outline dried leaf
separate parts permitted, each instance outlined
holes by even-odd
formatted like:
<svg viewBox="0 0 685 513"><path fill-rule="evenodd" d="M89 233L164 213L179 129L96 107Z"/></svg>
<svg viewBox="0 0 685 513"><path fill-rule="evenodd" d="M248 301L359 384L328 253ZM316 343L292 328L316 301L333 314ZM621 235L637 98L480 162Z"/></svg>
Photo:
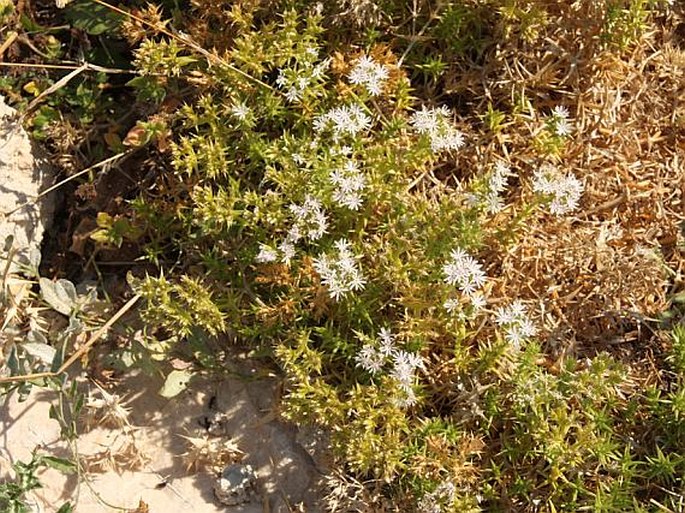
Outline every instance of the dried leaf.
<svg viewBox="0 0 685 513"><path fill-rule="evenodd" d="M172 370L167 377L164 384L159 391L159 393L162 397L171 398L179 394L187 388L188 383L192 377L193 373L186 370Z"/></svg>

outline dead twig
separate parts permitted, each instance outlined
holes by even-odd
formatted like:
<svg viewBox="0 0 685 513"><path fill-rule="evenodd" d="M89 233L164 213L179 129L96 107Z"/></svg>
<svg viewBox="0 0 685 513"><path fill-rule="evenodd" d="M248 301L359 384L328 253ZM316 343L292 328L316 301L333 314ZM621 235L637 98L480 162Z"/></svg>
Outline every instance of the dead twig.
<svg viewBox="0 0 685 513"><path fill-rule="evenodd" d="M64 64L52 64L28 63L0 62L0 66L5 67L34 68L54 69L71 70L75 70L85 66L87 71L94 71L115 74L140 74L139 71L132 69L110 68L97 65L90 63L85 63L79 64L68 61L64 61ZM2 54L0 51L0 57Z"/></svg>
<svg viewBox="0 0 685 513"><path fill-rule="evenodd" d="M73 363L84 355L107 330L135 305L141 296L137 294L126 303L103 325L90 337L86 343L82 346L68 359L63 363L57 371L52 371L36 373L18 376L12 376L0 377L0 383L6 383L28 381L36 379L54 377L58 376L66 371Z"/></svg>
<svg viewBox="0 0 685 513"><path fill-rule="evenodd" d="M35 198L19 205L13 209L7 212L0 212L0 219L8 217L29 205L35 204L38 200L71 181L87 173L96 169L107 165L130 154L130 152L121 152L88 167L62 180L38 194Z"/></svg>
<svg viewBox="0 0 685 513"><path fill-rule="evenodd" d="M18 37L18 33L14 31L10 32L6 40L0 46L0 58L3 58L2 57L5 52L14 42Z"/></svg>
<svg viewBox="0 0 685 513"><path fill-rule="evenodd" d="M208 62L220 65L263 87L275 92L277 91L274 87L232 65L217 55L203 48L195 42L186 34L173 32L162 27L149 22L125 10L110 4L102 0L93 0L94 2L103 6L115 12L153 29L181 43L202 55L206 58Z"/></svg>

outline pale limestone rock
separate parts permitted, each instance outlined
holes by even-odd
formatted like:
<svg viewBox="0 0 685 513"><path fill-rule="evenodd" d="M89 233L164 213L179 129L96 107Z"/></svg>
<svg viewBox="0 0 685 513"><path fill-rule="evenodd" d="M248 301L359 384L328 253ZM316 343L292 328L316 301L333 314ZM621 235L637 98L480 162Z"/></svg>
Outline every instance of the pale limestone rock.
<svg viewBox="0 0 685 513"><path fill-rule="evenodd" d="M215 495L221 504L229 506L235 506L251 502L256 496L256 492L255 488L257 477L251 465L233 464L226 467L214 485L214 491Z"/></svg>
<svg viewBox="0 0 685 513"><path fill-rule="evenodd" d="M35 255L39 254L44 231L50 227L54 210L54 198L52 194L42 198L36 202L32 202L40 193L51 185L54 178L54 172L31 142L28 135L17 120L16 111L4 103L4 98L0 96L0 262L3 269L7 254L4 250L6 240L9 235L14 237L13 247L19 250L13 261L11 271L20 271L20 264L26 265L35 260ZM14 210L28 202L28 204L15 211Z"/></svg>

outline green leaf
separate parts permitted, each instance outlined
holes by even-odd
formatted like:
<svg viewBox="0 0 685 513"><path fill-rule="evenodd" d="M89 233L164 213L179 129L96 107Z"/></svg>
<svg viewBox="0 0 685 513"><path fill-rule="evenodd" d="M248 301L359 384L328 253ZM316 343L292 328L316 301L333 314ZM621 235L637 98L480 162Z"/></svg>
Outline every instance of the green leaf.
<svg viewBox="0 0 685 513"><path fill-rule="evenodd" d="M685 292L680 292L672 297L672 301L678 303L685 303Z"/></svg>
<svg viewBox="0 0 685 513"><path fill-rule="evenodd" d="M20 22L23 28L28 32L40 32L46 29L37 23L28 16L22 13L20 17Z"/></svg>
<svg viewBox="0 0 685 513"><path fill-rule="evenodd" d="M111 32L116 32L122 20L122 16L114 12L105 6L89 1L78 1L68 5L64 12L65 18L71 23L73 27L83 30L91 35L99 35Z"/></svg>
<svg viewBox="0 0 685 513"><path fill-rule="evenodd" d="M64 503L57 511L57 513L70 513L74 511L73 509L73 505L70 503Z"/></svg>
<svg viewBox="0 0 685 513"><path fill-rule="evenodd" d="M64 473L74 473L76 470L76 465L72 462L66 459L56 457L52 456L41 456L41 463L42 463L49 467L57 470Z"/></svg>
<svg viewBox="0 0 685 513"><path fill-rule="evenodd" d="M173 370L167 377L164 384L159 391L159 393L162 397L169 398L174 397L186 389L189 382L193 374L193 373L186 370Z"/></svg>
<svg viewBox="0 0 685 513"><path fill-rule="evenodd" d="M75 287L69 280L61 279L56 282L53 282L46 278L40 278L40 287L43 298L54 310L65 315L69 315L76 305L77 299L77 295Z"/></svg>

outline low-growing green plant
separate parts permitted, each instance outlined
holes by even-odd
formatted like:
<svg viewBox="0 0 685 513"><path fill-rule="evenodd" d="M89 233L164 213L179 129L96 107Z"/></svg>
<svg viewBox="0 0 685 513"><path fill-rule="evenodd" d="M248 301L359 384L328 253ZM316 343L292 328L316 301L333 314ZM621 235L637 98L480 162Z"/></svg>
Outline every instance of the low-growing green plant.
<svg viewBox="0 0 685 513"><path fill-rule="evenodd" d="M558 91L532 91L521 85L502 95L491 76L455 80L455 69L486 66L484 55L497 56L503 43L535 47L553 27L559 3L529 0L503 0L414 7L404 55L372 27L350 45L340 41L319 10L305 3L273 13L239 2L226 13L209 5L192 7L209 18L184 28L217 45L205 50L163 18L163 9L150 7L126 21L127 38L138 43L133 62L137 76L128 82L150 114L122 138L110 137L110 148L149 148L162 160L153 183L131 202L132 214L99 213L93 239L105 248L136 241L160 273L129 279L146 304L143 316L159 339L143 336L124 352L125 365L146 365L169 354L172 344L183 344L209 369L214 356L208 337L223 337L259 349L281 367L286 383L282 412L286 419L327 429L339 466L362 480L373 480L406 511L428 513L474 511L642 511L657 504L675 509L682 494L684 392L685 338L680 327L674 333L668 386L637 387L634 368L599 349L577 356L538 336L545 313L529 297L514 297L502 284L506 257L533 220L546 219L555 230L580 206L587 183L566 166L567 153L578 150L576 112L553 101ZM589 31L605 22L606 47L625 48L638 40L653 6L646 2L600 2L607 19L593 20ZM47 303L78 321L80 309L59 303L78 299L66 282L40 282ZM175 369L168 377L163 393L169 398L183 388L193 372ZM89 121L99 98L86 87L75 95ZM79 405L54 410L68 432ZM48 126L59 117L48 105L34 120ZM227 31L219 38L208 20L224 20ZM509 153L513 141L531 151L523 157ZM95 17L81 24L88 33L102 29ZM477 103L472 90L477 80L488 81ZM602 51L597 38L588 38L589 53ZM436 94L419 100L416 85Z"/></svg>
<svg viewBox="0 0 685 513"><path fill-rule="evenodd" d="M0 508L6 513L28 513L33 510L33 506L28 502L27 494L31 491L42 487L40 480L36 474L40 469L50 467L66 473L75 472L75 465L70 461L52 456L40 454L34 450L30 462L17 461L12 466L14 475L11 479L7 479L0 483ZM73 505L67 501L57 509L55 513L69 513L73 511Z"/></svg>
<svg viewBox="0 0 685 513"><path fill-rule="evenodd" d="M326 55L319 15L286 11L279 20L242 26L227 53L206 60L170 40L144 40L136 62L143 76L154 77L158 83L192 76L198 94L167 120L176 135L169 151L174 173L163 196L142 196L135 201L138 224L148 227L148 236L183 255L174 274L136 280L133 287L147 299L146 315L168 333L189 334L198 327L210 334L228 333L242 342L269 348L286 375L287 387L282 414L291 420L325 427L331 434L332 448L352 473L384 480L394 495L411 497L421 511L531 510L543 506L551 511L626 511L649 480L672 483L681 459L656 450L636 451L625 441L632 424L620 416L628 406L629 370L604 353L585 361L568 358L552 366L536 341L535 313L522 300L496 306L489 297L494 284L480 260L485 253L505 251L526 219L538 215L562 216L576 209L585 188L581 180L557 166L575 124L565 107L537 111L530 100L521 103L530 119L540 119L534 144L542 162L531 169L512 169L504 156L467 175L467 187L455 188L456 178L438 174L441 166L459 170L460 150L471 141L469 130L446 106L423 105L412 97L403 68L385 47ZM539 11L510 5L501 12L524 21L527 38L545 18ZM482 118L490 132L502 132L508 114L491 108ZM525 205L509 205L509 180L515 177L521 188ZM435 80L443 70L436 59L418 67ZM172 229L164 243L153 226L161 224ZM680 396L668 396L673 411L680 415ZM133 82L145 99L147 85ZM441 20L457 20L454 9Z"/></svg>

